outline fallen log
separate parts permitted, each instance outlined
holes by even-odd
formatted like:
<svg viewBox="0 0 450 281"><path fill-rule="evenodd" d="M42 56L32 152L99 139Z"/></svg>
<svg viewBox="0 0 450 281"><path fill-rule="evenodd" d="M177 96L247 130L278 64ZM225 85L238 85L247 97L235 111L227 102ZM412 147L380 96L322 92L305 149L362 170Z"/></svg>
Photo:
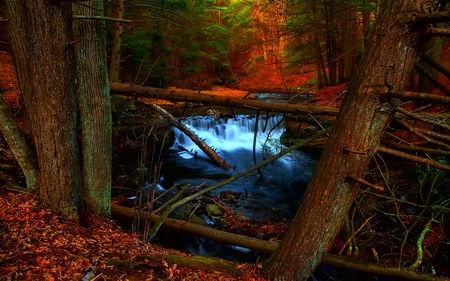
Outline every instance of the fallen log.
<svg viewBox="0 0 450 281"><path fill-rule="evenodd" d="M226 98L207 94L202 94L194 91L184 90L168 90L159 88L147 87L137 85L120 83L111 83L111 94L121 95L135 97L141 97L168 100L178 102L199 102L206 105L218 105L230 107L244 108L258 110L273 112L288 113L298 114L303 113L309 113L313 115L327 115L336 116L339 110L336 108L321 106L316 106L292 104L283 103L263 102L255 100L245 99Z"/></svg>
<svg viewBox="0 0 450 281"><path fill-rule="evenodd" d="M199 139L197 135L196 135L184 125L177 121L172 115L162 108L157 105L153 104L148 104L152 109L164 117L168 119L170 123L171 123L180 130L188 136L207 156L221 167L227 169L231 169L231 166L223 159L209 146L203 141Z"/></svg>
<svg viewBox="0 0 450 281"><path fill-rule="evenodd" d="M227 244L249 248L260 252L270 254L275 250L279 243L270 242L242 235L234 234L189 222L185 221L168 218L166 218L161 226L160 230L168 232L181 233L188 235L197 236L212 240L220 243ZM145 223L146 217L145 213L140 215L138 210L112 204L111 207L111 213L114 218L132 222L139 217L141 218L141 226ZM152 215L147 222L154 224L159 217L160 216Z"/></svg>
<svg viewBox="0 0 450 281"><path fill-rule="evenodd" d="M168 218L166 218L161 227L163 231L194 236L201 237L225 244L238 246L268 254L272 254L277 248L279 243L264 240L227 232L200 225L185 221ZM364 263L348 257L328 254L327 253L321 262L325 264L337 267L369 273L389 276L411 280L434 281L449 281L449 278L443 278L425 274L421 274L410 270L393 268L387 268L374 264ZM132 223L139 217L143 225L146 221L152 224L160 217L153 215L147 220L145 215L140 214L137 210L113 204L111 206L111 213L114 218L124 220Z"/></svg>

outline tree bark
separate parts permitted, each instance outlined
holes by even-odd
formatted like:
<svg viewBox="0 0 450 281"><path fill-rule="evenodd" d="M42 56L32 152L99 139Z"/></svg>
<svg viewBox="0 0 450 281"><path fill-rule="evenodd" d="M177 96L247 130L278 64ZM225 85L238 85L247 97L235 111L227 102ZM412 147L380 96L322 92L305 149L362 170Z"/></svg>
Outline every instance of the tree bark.
<svg viewBox="0 0 450 281"><path fill-rule="evenodd" d="M120 70L121 56L122 38L124 31L124 23L117 21L113 23L113 35L111 51L109 73L109 82L116 82L120 80ZM125 13L124 0L115 0L113 10L113 18L122 19Z"/></svg>
<svg viewBox="0 0 450 281"><path fill-rule="evenodd" d="M37 184L41 201L45 207L50 207L66 217L77 219L80 201L81 187L81 176L79 164L79 151L77 143L77 108L75 90L75 63L73 45L69 44L73 40L71 3L58 1L38 0L31 1L23 0L7 0L8 26L11 40L15 66L20 86L29 115L36 147L39 169L39 174Z"/></svg>
<svg viewBox="0 0 450 281"><path fill-rule="evenodd" d="M107 61L105 31L105 24L103 20L79 20L75 22L74 27L76 38L79 42L75 44L77 71L77 94L80 116L81 136L83 201L85 210L97 214L109 214L111 201L112 139L112 125L110 91L107 70ZM103 17L103 0L85 1L88 6L74 4L74 10L77 15Z"/></svg>
<svg viewBox="0 0 450 281"><path fill-rule="evenodd" d="M169 90L128 84L116 83L111 83L111 94L125 95L133 97L141 97L161 99L172 101L182 101L199 102L206 105L221 105L229 107L248 108L248 109L263 110L273 112L298 113L308 113L318 115L337 115L339 110L336 108L321 106L314 106L282 103L264 102L253 100L229 98L224 98L212 95L202 94L195 91L181 90Z"/></svg>
<svg viewBox="0 0 450 281"><path fill-rule="evenodd" d="M273 280L307 280L318 266L340 228L343 221L356 195L360 184L351 178L362 178L379 146L380 140L396 106L394 101L383 99L380 95L390 89L401 90L412 67L416 54L417 45L426 31L411 27L405 30L408 20L408 15L411 11L421 13L418 9L425 1L406 0L390 1L384 0L381 5L382 11L377 20L366 51L351 83L332 131L292 224L278 249L264 267L268 274Z"/></svg>
<svg viewBox="0 0 450 281"><path fill-rule="evenodd" d="M26 182L28 188L34 188L37 180L38 174L38 168L36 158L17 124L17 122L11 110L6 103L2 97L0 97L0 131L5 139L9 146L24 174Z"/></svg>

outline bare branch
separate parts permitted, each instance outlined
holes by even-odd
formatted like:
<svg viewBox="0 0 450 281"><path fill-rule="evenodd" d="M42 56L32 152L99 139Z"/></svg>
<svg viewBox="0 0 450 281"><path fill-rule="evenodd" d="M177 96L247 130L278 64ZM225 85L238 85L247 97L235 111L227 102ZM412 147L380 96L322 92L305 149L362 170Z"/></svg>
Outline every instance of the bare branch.
<svg viewBox="0 0 450 281"><path fill-rule="evenodd" d="M435 69L440 72L444 75L449 79L450 79L450 71L445 68L440 64L433 60L427 55L424 53L420 53L422 54L419 54L420 59ZM447 30L450 32L450 29Z"/></svg>
<svg viewBox="0 0 450 281"><path fill-rule="evenodd" d="M396 142L384 140L382 140L382 143L386 145L394 148L400 150L412 152L414 153L418 152L435 155L450 155L450 151L445 151L443 150L426 148L412 145L408 145L400 144Z"/></svg>
<svg viewBox="0 0 450 281"><path fill-rule="evenodd" d="M450 131L450 126L444 123L438 119L431 120L429 119L433 117L433 115L425 116L427 115L422 114L412 113L405 110L399 107L395 110L411 118L416 119L423 122L430 124L434 126L438 126L442 128Z"/></svg>
<svg viewBox="0 0 450 281"><path fill-rule="evenodd" d="M428 143L431 143L440 146L447 148L445 149L450 149L450 145L447 144L433 139L426 135L425 135L419 131L415 128L410 125L406 122L397 118L393 119L398 123L405 127L409 131L420 138L424 140Z"/></svg>
<svg viewBox="0 0 450 281"><path fill-rule="evenodd" d="M384 146L381 146L378 148L378 152L384 153L398 157L409 160L413 162L424 164L443 170L448 171L450 171L450 165L445 165L433 160L428 159L420 157L410 154L391 149Z"/></svg>
<svg viewBox="0 0 450 281"><path fill-rule="evenodd" d="M437 37L450 37L450 29L446 28L440 28L432 27L429 34L432 36Z"/></svg>
<svg viewBox="0 0 450 281"><path fill-rule="evenodd" d="M450 97L436 95L434 94L423 93L408 91L395 91L391 90L384 94L386 94L390 96L402 99L407 99L424 100L445 104L450 104Z"/></svg>
<svg viewBox="0 0 450 281"><path fill-rule="evenodd" d="M419 64L416 64L414 67L416 70L424 76L430 81L438 88L444 93L448 96L450 96L450 90L444 85L438 81L434 78L432 76L426 69Z"/></svg>
<svg viewBox="0 0 450 281"><path fill-rule="evenodd" d="M441 11L443 12L438 12L427 14L421 14L415 15L415 16L412 21L415 23L420 23L424 24L429 23L438 23L450 21L450 11Z"/></svg>
<svg viewBox="0 0 450 281"><path fill-rule="evenodd" d="M88 19L103 20L116 22L131 23L136 21L134 21L125 19L121 19L109 17L101 16L90 16L74 15L74 19L83 20Z"/></svg>

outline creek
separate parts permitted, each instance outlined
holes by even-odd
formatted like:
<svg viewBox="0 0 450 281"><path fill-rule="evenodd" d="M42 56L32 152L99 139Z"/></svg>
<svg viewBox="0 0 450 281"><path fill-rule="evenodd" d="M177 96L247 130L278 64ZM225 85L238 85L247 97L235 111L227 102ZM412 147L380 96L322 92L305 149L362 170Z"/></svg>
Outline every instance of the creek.
<svg viewBox="0 0 450 281"><path fill-rule="evenodd" d="M204 188L220 182L255 165L254 157L258 163L285 148L279 143L284 131L284 119L282 115L259 116L258 123L253 111L242 111L236 110L236 115L228 115L224 118L216 118L205 114L210 108L192 108L190 112L184 113L184 117L179 117L185 125L207 143L211 147L216 150L217 154L229 164L234 169L227 170L220 167L205 155L186 135L174 127L175 142L168 150L161 169L160 188L167 189L176 184L183 186L189 184L194 188L198 186ZM285 156L261 168L260 173L256 171L248 174L229 184L212 191L208 194L207 198L212 198L222 193L233 192L233 202L219 202L230 207L233 213L251 220L279 222L284 221L289 223L293 218L297 209L315 165L315 160L307 153L296 151ZM192 253L207 256L214 256L235 261L255 261L260 253L255 253L243 248L227 245L223 245L201 238L183 237L177 241L180 245L169 245L176 248L186 249ZM214 222L203 216L207 224L214 224ZM180 112L172 113L176 116L180 116ZM174 215L181 215L184 209ZM223 113L225 108L218 108ZM205 203L215 203L210 201Z"/></svg>
<svg viewBox="0 0 450 281"><path fill-rule="evenodd" d="M229 171L219 167L214 163L182 132L174 127L175 143L169 150L169 156L165 161L161 172L166 182L184 184L190 183L193 187L200 185L209 186L215 184L249 168L255 164L254 159L258 162L278 152L284 147L280 144L280 138L284 130L284 121L282 115L274 115L267 117L259 117L257 127L255 116L243 115L236 115L236 118L217 118L206 116L185 117L183 123L194 132L219 154L233 169ZM211 197L228 190L241 194L236 203L232 205L235 213L254 220L289 221L293 218L302 196L304 190L312 173L315 163L308 154L301 152L296 152L285 156L270 164L260 169L261 173L255 171L229 184L211 192ZM255 153L253 153L254 140L255 138Z"/></svg>

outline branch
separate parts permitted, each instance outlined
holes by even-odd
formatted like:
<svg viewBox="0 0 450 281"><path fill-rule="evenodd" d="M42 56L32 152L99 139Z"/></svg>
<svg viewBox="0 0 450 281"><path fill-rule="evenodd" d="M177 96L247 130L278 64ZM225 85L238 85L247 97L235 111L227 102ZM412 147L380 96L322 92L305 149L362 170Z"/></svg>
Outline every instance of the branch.
<svg viewBox="0 0 450 281"><path fill-rule="evenodd" d="M437 139L439 139L446 142L450 143L450 136L448 135L443 134L436 132L424 129L418 128L416 128L416 130L428 136L431 136Z"/></svg>
<svg viewBox="0 0 450 281"><path fill-rule="evenodd" d="M361 178L358 178L352 175L348 175L349 178L369 187L377 190L384 191L384 189L383 187L372 184L369 182Z"/></svg>
<svg viewBox="0 0 450 281"><path fill-rule="evenodd" d="M430 30L429 34L434 37L450 37L450 29L446 28L438 28L434 27Z"/></svg>
<svg viewBox="0 0 450 281"><path fill-rule="evenodd" d="M395 110L405 115L414 119L416 119L425 123L429 124L433 126L437 126L450 131L450 126L444 123L440 120L438 120L442 122L437 122L437 120L430 120L423 115L424 114L420 114L412 113L407 111L402 108L399 107Z"/></svg>
<svg viewBox="0 0 450 281"><path fill-rule="evenodd" d="M382 140L383 145L384 144L395 148L401 150L413 152L420 152L428 154L437 155L446 155L450 156L450 151L445 151L443 150L426 148L418 146L400 144L395 142L386 140Z"/></svg>
<svg viewBox="0 0 450 281"><path fill-rule="evenodd" d="M414 162L428 165L442 170L449 171L450 171L450 165L445 165L433 160L428 159L420 157L388 148L384 146L380 146L378 149L378 152L385 153L394 156L402 158Z"/></svg>
<svg viewBox="0 0 450 281"><path fill-rule="evenodd" d="M223 159L209 146L196 135L186 126L177 121L172 115L162 108L150 102L149 105L153 111L155 111L166 118L176 127L188 136L207 156L221 167L227 169L231 169L231 166Z"/></svg>
<svg viewBox="0 0 450 281"><path fill-rule="evenodd" d="M438 88L444 93L448 96L450 96L450 90L443 84L438 81L434 78L432 76L427 70L420 65L419 64L415 64L414 68L421 74L425 77L430 81Z"/></svg>
<svg viewBox="0 0 450 281"><path fill-rule="evenodd" d="M89 16L77 15L73 15L74 19L83 20L88 19L103 20L116 22L129 23L135 22L135 21L124 19L115 18L103 16Z"/></svg>
<svg viewBox="0 0 450 281"><path fill-rule="evenodd" d="M449 79L450 79L450 71L443 67L443 66L432 59L425 53L420 53L422 54L419 54L420 59L435 69L440 72L444 75ZM450 29L446 29L449 31L450 33Z"/></svg>
<svg viewBox="0 0 450 281"><path fill-rule="evenodd" d="M331 130L331 127L327 128L327 129L320 131L308 138L303 140L296 144L291 146L288 148L280 152L253 166L248 169L237 174L225 180L202 190L181 200L176 203L172 205L172 208L176 208L186 203L199 196L209 192L213 190L226 185L254 171L260 168L265 166L290 152L291 152L300 148L319 137L325 134Z"/></svg>
<svg viewBox="0 0 450 281"><path fill-rule="evenodd" d="M421 132L417 130L417 129L410 125L406 122L398 118L393 119L398 123L406 128L407 128L407 130L420 138L424 140L428 143L431 143L440 146L445 147L445 148L450 150L450 145L447 144L433 139L428 136L425 135Z"/></svg>
<svg viewBox="0 0 450 281"><path fill-rule="evenodd" d="M450 97L443 96L432 94L415 92L407 91L397 91L391 90L386 93L380 93L382 94L386 94L390 96L402 99L408 99L423 100L445 104L450 104Z"/></svg>
<svg viewBox="0 0 450 281"><path fill-rule="evenodd" d="M415 16L412 21L415 23L427 24L428 23L438 23L450 21L450 11L441 11L443 12L438 12L427 14L421 14L415 15Z"/></svg>

